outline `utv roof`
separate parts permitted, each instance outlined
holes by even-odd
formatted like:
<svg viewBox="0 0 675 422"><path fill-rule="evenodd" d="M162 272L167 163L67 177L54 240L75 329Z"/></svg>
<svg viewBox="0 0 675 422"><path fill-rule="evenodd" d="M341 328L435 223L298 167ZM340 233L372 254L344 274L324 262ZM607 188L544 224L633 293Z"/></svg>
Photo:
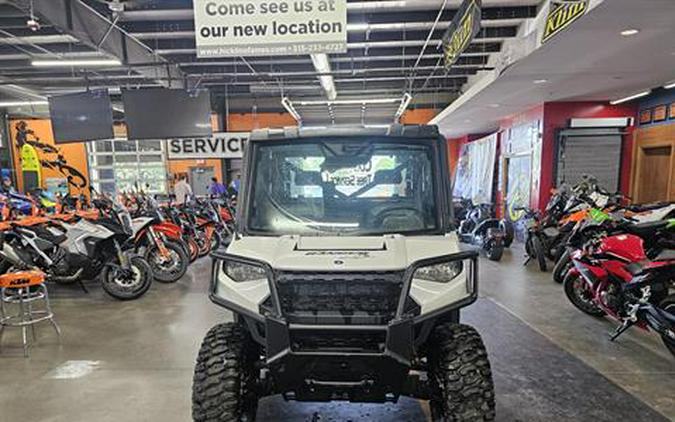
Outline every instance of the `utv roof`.
<svg viewBox="0 0 675 422"><path fill-rule="evenodd" d="M439 135L438 127L429 125L400 125L397 124L389 126L368 127L360 126L307 127L286 127L282 129L261 129L252 131L250 138L251 141L259 141L289 139L324 137L344 137L367 136L385 136L411 138L437 138Z"/></svg>

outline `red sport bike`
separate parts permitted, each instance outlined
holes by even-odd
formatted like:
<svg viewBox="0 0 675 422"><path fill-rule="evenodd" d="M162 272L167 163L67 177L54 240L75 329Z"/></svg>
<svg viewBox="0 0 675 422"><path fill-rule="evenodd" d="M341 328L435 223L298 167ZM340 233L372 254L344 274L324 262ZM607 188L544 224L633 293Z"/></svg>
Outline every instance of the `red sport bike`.
<svg viewBox="0 0 675 422"><path fill-rule="evenodd" d="M609 316L621 323L611 336L612 341L634 325L646 330L652 330L659 334L669 351L675 356L675 294L670 293L675 273L675 250L666 249L650 260L647 256L642 238L632 234L620 234L605 237L599 236L591 240L582 248L573 252L572 257L574 266L567 274L564 281L565 294L575 307L588 314L597 317ZM671 220L653 223L657 237L659 230L668 231L675 227L675 222Z"/></svg>

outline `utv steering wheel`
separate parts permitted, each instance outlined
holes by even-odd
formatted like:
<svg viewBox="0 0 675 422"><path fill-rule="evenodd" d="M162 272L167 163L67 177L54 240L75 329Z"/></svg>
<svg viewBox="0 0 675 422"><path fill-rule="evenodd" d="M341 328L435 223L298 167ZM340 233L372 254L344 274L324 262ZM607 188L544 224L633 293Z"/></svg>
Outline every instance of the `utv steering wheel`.
<svg viewBox="0 0 675 422"><path fill-rule="evenodd" d="M389 214L391 214L403 211L407 213L404 215L410 219L414 218L419 221L413 226L421 228L425 227L424 226L424 215L422 211L414 207L406 206L385 209L375 214L372 221L375 227L378 227L382 225Z"/></svg>

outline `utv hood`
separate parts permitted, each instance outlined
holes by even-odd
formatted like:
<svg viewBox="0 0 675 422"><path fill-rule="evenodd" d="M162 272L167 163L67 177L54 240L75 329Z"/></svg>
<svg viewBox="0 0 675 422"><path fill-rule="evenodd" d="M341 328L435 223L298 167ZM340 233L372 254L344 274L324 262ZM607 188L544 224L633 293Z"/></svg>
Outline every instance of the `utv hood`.
<svg viewBox="0 0 675 422"><path fill-rule="evenodd" d="M244 237L233 241L228 248L228 253L265 262L278 270L327 271L380 271L403 270L416 261L460 252L455 234L407 237L400 235L388 235L373 237L350 237L346 236L332 237L298 236L266 237Z"/></svg>

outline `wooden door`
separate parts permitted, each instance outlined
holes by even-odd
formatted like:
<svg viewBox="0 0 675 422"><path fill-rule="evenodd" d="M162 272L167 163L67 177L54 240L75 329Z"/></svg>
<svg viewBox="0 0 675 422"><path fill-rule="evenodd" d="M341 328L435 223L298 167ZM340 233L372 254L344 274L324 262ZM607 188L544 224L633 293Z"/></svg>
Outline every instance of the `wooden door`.
<svg viewBox="0 0 675 422"><path fill-rule="evenodd" d="M669 180L671 164L672 146L663 146L645 147L639 148L639 172L637 175L637 191L638 195L637 202L642 203L661 201L667 201L669 198Z"/></svg>

